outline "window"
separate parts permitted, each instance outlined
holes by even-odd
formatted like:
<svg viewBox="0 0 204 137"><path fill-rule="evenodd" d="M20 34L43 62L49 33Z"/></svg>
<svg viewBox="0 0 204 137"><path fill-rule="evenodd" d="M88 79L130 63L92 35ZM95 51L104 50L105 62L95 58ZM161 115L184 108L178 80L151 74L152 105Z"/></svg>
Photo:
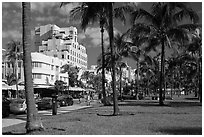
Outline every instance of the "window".
<svg viewBox="0 0 204 137"><path fill-rule="evenodd" d="M51 80L54 80L54 75L51 75Z"/></svg>
<svg viewBox="0 0 204 137"><path fill-rule="evenodd" d="M41 68L42 67L42 63L38 62L33 62L32 65L32 67L39 68Z"/></svg>
<svg viewBox="0 0 204 137"><path fill-rule="evenodd" d="M51 70L54 70L54 65L51 65Z"/></svg>
<svg viewBox="0 0 204 137"><path fill-rule="evenodd" d="M62 59L64 59L64 54L62 54Z"/></svg>
<svg viewBox="0 0 204 137"><path fill-rule="evenodd" d="M41 74L32 74L32 78L35 79L41 79Z"/></svg>
<svg viewBox="0 0 204 137"><path fill-rule="evenodd" d="M56 71L59 71L59 66L56 66Z"/></svg>
<svg viewBox="0 0 204 137"><path fill-rule="evenodd" d="M68 31L71 33L69 34L73 34L73 31L72 30Z"/></svg>

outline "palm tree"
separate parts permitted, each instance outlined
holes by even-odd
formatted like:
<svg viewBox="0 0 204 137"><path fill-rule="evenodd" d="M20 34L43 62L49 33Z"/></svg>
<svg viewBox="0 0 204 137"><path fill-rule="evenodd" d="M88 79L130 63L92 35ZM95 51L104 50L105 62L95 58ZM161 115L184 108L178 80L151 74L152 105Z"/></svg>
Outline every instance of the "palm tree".
<svg viewBox="0 0 204 137"><path fill-rule="evenodd" d="M81 79L86 79L86 85L87 83L86 87L88 87L88 85L91 73L88 71L84 71L81 77Z"/></svg>
<svg viewBox="0 0 204 137"><path fill-rule="evenodd" d="M69 81L69 76L70 70L72 66L70 64L66 64L61 67L61 70L62 68L61 73L67 73L68 77L66 78L68 78L67 83L68 91L69 89L69 84L70 86Z"/></svg>
<svg viewBox="0 0 204 137"><path fill-rule="evenodd" d="M26 98L27 108L27 114L26 131L28 133L37 130L43 130L43 126L41 121L39 117L38 118L38 113L36 108L35 105L34 95L32 78L32 74L31 55L31 31L30 26L31 22L31 8L30 3L23 2L22 5L22 14L23 38L23 60L25 65L24 66L25 87Z"/></svg>
<svg viewBox="0 0 204 137"><path fill-rule="evenodd" d="M81 28L85 30L89 23L93 23L99 21L99 23L101 30L101 37L102 63L102 89L104 101L104 105L108 105L106 103L105 84L105 70L104 66L105 64L104 59L105 61L103 54L104 56L104 44L103 39L104 29L105 27L108 31L109 26L108 25L108 15L107 11L108 7L108 3L106 2L83 2L81 5L75 8L70 12L71 14L71 20L81 17ZM124 14L125 12L129 12L131 10L131 6L127 5L125 6L124 6L114 9L114 16L121 19L121 20L125 22L126 19L125 18ZM66 2L64 3L62 3L61 6L67 4Z"/></svg>
<svg viewBox="0 0 204 137"><path fill-rule="evenodd" d="M12 63L13 69L13 74L15 75L16 87L16 95L18 99L18 61L22 59L22 46L20 42L18 41L16 41L12 40L11 42L6 45L10 48L8 48L8 53L7 51L6 56L9 62L10 61Z"/></svg>
<svg viewBox="0 0 204 137"><path fill-rule="evenodd" d="M134 30L141 34L145 34L149 36L148 43L149 47L156 49L155 48L155 47L161 45L161 59L160 84L160 88L159 104L161 105L165 104L163 102L162 96L163 92L162 90L164 86L164 64L165 46L169 45L169 47L173 46L171 45L172 41L176 41L182 45L187 37L187 29L189 30L194 29L198 26L193 23L197 23L199 19L198 15L191 9L187 7L185 3L179 3L172 2L168 3L155 3L153 4L150 12L147 11L143 9L138 9L131 14L131 22L136 25L134 25L136 29ZM183 19L189 17L190 21L192 21L192 23L188 24L182 24L180 23ZM135 24L136 19L137 20L141 18L145 20L141 23L139 23Z"/></svg>
<svg viewBox="0 0 204 137"><path fill-rule="evenodd" d="M200 102L202 102L202 77L201 78L202 74L201 70L202 66L202 57L201 53L202 49L202 33L199 32L201 32L200 28L197 28L195 32L192 35L192 40L187 46L187 51L195 60L196 58L196 63L198 66L198 73L199 93Z"/></svg>
<svg viewBox="0 0 204 137"><path fill-rule="evenodd" d="M120 86L119 93L120 91L120 96L121 98L120 98L122 102L122 67L123 68L127 67L127 64L126 63L121 61L120 63L119 61L119 71L120 75L119 73L120 77L120 84L119 88Z"/></svg>

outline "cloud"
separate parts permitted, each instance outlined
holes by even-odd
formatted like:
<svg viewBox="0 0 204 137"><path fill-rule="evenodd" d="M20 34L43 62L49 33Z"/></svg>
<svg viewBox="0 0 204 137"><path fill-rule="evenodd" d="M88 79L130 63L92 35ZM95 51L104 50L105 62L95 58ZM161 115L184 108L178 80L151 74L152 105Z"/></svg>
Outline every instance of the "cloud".
<svg viewBox="0 0 204 137"><path fill-rule="evenodd" d="M69 3L61 7L58 11L61 15L69 15L69 12L74 8L80 5L79 4L78 2L72 2L70 3Z"/></svg>
<svg viewBox="0 0 204 137"><path fill-rule="evenodd" d="M57 5L60 5L60 2L32 2L31 5L31 9L32 11L36 11L42 13L44 13L45 8L49 10L52 10L53 7Z"/></svg>
<svg viewBox="0 0 204 137"><path fill-rule="evenodd" d="M85 33L83 32L78 34L78 39L82 41L83 40L87 40L85 39L91 40L88 42L92 45L88 45L85 47L97 47L101 46L101 35L100 28L98 28L88 27L85 32ZM106 47L109 43L109 38L108 33L105 29L103 37L104 41L104 44ZM120 33L115 27L114 30L114 34L119 33Z"/></svg>
<svg viewBox="0 0 204 137"><path fill-rule="evenodd" d="M7 2L2 2L2 8L9 8L10 6L11 5Z"/></svg>
<svg viewBox="0 0 204 137"><path fill-rule="evenodd" d="M36 17L35 20L39 22L44 22L45 21L52 22L56 19L55 18L54 16L51 16L47 17Z"/></svg>
<svg viewBox="0 0 204 137"><path fill-rule="evenodd" d="M71 2L73 3L69 3L65 5L60 8L58 8L56 9L59 14L66 17L67 18L59 21L63 22L70 23L70 19L69 21L70 17L70 11L76 7L80 5L79 4L78 2ZM81 23L79 21L75 20L71 21L72 24L76 24L74 25Z"/></svg>
<svg viewBox="0 0 204 137"><path fill-rule="evenodd" d="M9 38L14 39L18 39L22 38L22 33L21 35L20 31L16 30L9 30L7 31L2 31L2 38Z"/></svg>

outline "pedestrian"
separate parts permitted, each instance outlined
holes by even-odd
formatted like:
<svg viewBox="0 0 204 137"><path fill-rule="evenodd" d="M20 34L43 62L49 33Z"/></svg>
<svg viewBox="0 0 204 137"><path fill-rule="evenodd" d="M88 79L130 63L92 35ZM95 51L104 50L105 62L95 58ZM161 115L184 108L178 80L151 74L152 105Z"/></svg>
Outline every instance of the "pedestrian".
<svg viewBox="0 0 204 137"><path fill-rule="evenodd" d="M81 99L81 94L80 92L78 96L79 100L79 105L81 102L80 97Z"/></svg>
<svg viewBox="0 0 204 137"><path fill-rule="evenodd" d="M87 104L89 107L90 103L90 94L88 92L87 97Z"/></svg>

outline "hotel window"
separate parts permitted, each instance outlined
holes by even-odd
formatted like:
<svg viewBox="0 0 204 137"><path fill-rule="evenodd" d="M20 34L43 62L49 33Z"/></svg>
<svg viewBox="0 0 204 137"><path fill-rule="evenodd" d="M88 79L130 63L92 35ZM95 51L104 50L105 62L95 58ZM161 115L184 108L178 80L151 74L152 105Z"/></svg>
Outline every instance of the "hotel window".
<svg viewBox="0 0 204 137"><path fill-rule="evenodd" d="M62 59L64 59L64 54L62 54Z"/></svg>
<svg viewBox="0 0 204 137"><path fill-rule="evenodd" d="M69 59L69 55L68 54L67 59Z"/></svg>
<svg viewBox="0 0 204 137"><path fill-rule="evenodd" d="M54 80L54 75L51 75L51 80Z"/></svg>
<svg viewBox="0 0 204 137"><path fill-rule="evenodd" d="M41 74L32 74L32 78L35 79L41 79Z"/></svg>
<svg viewBox="0 0 204 137"><path fill-rule="evenodd" d="M42 67L42 63L37 62L33 62L32 65L32 67L36 67L37 69L37 67L41 68Z"/></svg>
<svg viewBox="0 0 204 137"><path fill-rule="evenodd" d="M56 66L56 71L59 71L59 66Z"/></svg>
<svg viewBox="0 0 204 137"><path fill-rule="evenodd" d="M51 70L54 70L54 65L51 65Z"/></svg>
<svg viewBox="0 0 204 137"><path fill-rule="evenodd" d="M73 31L72 30L68 31L71 33L69 34L73 34Z"/></svg>

